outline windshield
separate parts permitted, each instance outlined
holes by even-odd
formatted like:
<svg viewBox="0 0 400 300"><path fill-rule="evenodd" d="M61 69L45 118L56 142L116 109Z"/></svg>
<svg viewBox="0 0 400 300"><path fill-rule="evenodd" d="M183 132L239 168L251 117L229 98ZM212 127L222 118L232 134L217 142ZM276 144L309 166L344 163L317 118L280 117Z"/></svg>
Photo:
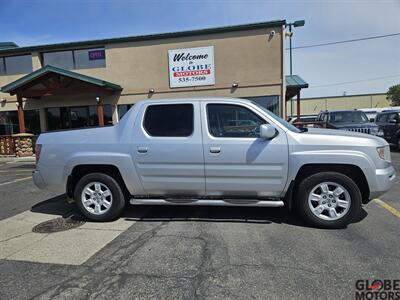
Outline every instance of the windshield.
<svg viewBox="0 0 400 300"><path fill-rule="evenodd" d="M256 102L252 101L249 101L264 111L268 116L272 118L278 122L282 125L289 130L293 132L300 133L301 131L293 125L287 122L281 118L274 114L266 108L262 106Z"/></svg>
<svg viewBox="0 0 400 300"><path fill-rule="evenodd" d="M329 122L334 123L364 123L369 122L369 120L365 113L361 111L343 111L339 112L332 112L330 113Z"/></svg>

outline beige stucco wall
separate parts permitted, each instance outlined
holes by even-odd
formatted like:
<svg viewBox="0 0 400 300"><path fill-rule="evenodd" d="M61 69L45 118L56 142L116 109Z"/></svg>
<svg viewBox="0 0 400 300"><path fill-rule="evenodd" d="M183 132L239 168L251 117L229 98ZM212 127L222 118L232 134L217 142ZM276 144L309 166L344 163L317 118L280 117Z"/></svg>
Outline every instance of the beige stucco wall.
<svg viewBox="0 0 400 300"><path fill-rule="evenodd" d="M322 110L332 110L349 109L372 108L379 108L391 106L389 102L386 98L386 94L382 93L383 94L377 94L346 96L336 97L314 98L309 98L301 99L301 103L300 105L301 111L301 115L314 115L318 114ZM296 115L297 110L297 106L295 98L293 100L293 114ZM291 100L287 104L287 110L288 116L290 116L291 108Z"/></svg>
<svg viewBox="0 0 400 300"><path fill-rule="evenodd" d="M106 80L120 85L124 88L121 94L104 100L114 104L134 103L141 99L152 98L186 97L197 96L218 96L237 97L275 95L281 96L284 91L283 84L283 50L282 27L202 35L195 36L104 45L106 50L106 68L82 69L72 71ZM178 88L170 89L168 73L168 50L175 49L201 47L214 45L215 85L209 86ZM80 97L56 97L38 100L34 99L27 100L24 108L28 109L55 106L89 105L95 103L92 94ZM0 111L9 110L16 110L15 97L0 92L0 97L7 99L7 103L0 107ZM4 86L25 74L13 76L0 76L0 86ZM33 69L35 70L41 67L40 56L36 51L32 56ZM149 89L155 89L155 95L149 95ZM238 88L232 89L232 83L238 83ZM272 30L276 31L275 35L269 35Z"/></svg>

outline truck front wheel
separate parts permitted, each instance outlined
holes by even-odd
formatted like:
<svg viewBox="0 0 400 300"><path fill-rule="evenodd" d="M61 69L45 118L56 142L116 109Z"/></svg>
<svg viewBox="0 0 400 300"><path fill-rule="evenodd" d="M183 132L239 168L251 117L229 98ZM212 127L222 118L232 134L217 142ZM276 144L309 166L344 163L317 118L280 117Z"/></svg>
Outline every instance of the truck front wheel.
<svg viewBox="0 0 400 300"><path fill-rule="evenodd" d="M362 200L361 192L356 184L352 179L345 175L337 172L321 172L312 175L302 180L298 186L297 210L304 220L313 225L318 227L329 228L341 228L351 223L360 212Z"/></svg>
<svg viewBox="0 0 400 300"><path fill-rule="evenodd" d="M94 221L110 221L119 217L125 205L125 200L123 191L117 181L112 177L106 174L100 173L91 173L82 177L78 182L75 189L74 196L75 200L80 211L87 219Z"/></svg>

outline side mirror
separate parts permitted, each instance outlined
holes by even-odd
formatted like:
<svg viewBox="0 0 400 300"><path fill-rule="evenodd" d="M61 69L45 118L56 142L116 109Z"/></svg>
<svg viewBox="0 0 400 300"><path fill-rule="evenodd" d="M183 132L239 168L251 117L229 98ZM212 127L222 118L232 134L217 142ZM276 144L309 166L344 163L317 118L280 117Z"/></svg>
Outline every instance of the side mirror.
<svg viewBox="0 0 400 300"><path fill-rule="evenodd" d="M275 128L272 125L268 124L262 124L260 127L260 138L270 139L274 138L277 134L277 132Z"/></svg>

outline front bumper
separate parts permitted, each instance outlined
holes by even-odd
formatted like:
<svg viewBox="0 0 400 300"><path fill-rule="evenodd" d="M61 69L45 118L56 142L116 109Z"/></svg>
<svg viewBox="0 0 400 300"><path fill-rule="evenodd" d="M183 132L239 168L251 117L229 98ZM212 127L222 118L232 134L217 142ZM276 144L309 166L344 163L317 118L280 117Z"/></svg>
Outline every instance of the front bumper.
<svg viewBox="0 0 400 300"><path fill-rule="evenodd" d="M44 189L45 187L46 186L44 181L43 178L38 170L34 170L32 173L32 176L34 184L40 189Z"/></svg>
<svg viewBox="0 0 400 300"><path fill-rule="evenodd" d="M383 169L378 169L374 172L376 172L376 186L370 189L370 198L372 199L376 198L390 190L393 185L394 185L396 177L396 173L394 168L392 165L387 168Z"/></svg>

